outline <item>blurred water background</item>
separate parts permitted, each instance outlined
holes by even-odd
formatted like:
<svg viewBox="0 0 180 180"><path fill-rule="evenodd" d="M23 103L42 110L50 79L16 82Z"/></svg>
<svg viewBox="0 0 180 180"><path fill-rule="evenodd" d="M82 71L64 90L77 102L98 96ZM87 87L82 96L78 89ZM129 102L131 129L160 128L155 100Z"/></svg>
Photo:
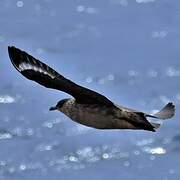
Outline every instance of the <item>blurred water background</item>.
<svg viewBox="0 0 180 180"><path fill-rule="evenodd" d="M12 0L0 0L0 7L0 114L0 179L4 180L69 180L74 179L85 180L117 180L121 179L126 180L138 179L143 180L176 180L180 178L180 121L179 117L180 93L180 49L179 45L180 39L180 0L173 0L81 0L26 0L22 1ZM162 107L169 101L175 102L177 107L176 117L169 121L156 133L142 131L114 130L103 131L89 128L75 123L60 113L47 111L50 106L55 105L57 101L68 96L64 93L46 89L33 82L28 81L13 68L8 57L7 50L7 45L14 45L28 52L54 68L77 83L86 86L102 93L115 102L127 106L147 112L152 112Z"/></svg>

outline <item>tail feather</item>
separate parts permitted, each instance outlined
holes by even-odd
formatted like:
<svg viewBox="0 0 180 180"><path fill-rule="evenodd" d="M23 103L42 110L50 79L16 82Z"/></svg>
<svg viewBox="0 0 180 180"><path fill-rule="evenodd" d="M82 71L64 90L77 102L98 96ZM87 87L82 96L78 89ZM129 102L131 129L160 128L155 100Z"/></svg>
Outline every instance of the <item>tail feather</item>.
<svg viewBox="0 0 180 180"><path fill-rule="evenodd" d="M158 112L153 115L154 117L160 119L164 119L162 120L168 119L173 117L175 113L175 105L171 102L169 103L162 109Z"/></svg>
<svg viewBox="0 0 180 180"><path fill-rule="evenodd" d="M171 102L166 105L166 106L156 113L152 115L146 114L146 117L154 118L158 119L163 120L169 119L173 117L175 113L175 105ZM162 124L163 123L153 122L149 121L154 128L155 129L161 128L160 127Z"/></svg>

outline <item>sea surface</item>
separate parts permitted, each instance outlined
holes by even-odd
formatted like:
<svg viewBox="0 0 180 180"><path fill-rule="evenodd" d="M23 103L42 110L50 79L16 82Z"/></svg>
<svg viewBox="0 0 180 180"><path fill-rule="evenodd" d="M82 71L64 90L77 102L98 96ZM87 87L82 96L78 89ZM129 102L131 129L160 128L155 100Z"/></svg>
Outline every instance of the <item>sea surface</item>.
<svg viewBox="0 0 180 180"><path fill-rule="evenodd" d="M180 103L180 0L69 0L18 0L0 0L0 7L0 180L70 180L74 179L83 180L136 180L176 180L180 178L180 113L179 109ZM7 51L8 45L13 45L24 50L54 68L63 75L80 84L103 94L117 104L152 113L161 108L171 100L176 104L176 116L171 120L167 120L156 133L144 131L122 130L98 130L80 125L72 121L61 113L57 112L49 112L49 107L54 105L61 99L69 97L67 94L46 88L26 79L15 70L9 59Z"/></svg>

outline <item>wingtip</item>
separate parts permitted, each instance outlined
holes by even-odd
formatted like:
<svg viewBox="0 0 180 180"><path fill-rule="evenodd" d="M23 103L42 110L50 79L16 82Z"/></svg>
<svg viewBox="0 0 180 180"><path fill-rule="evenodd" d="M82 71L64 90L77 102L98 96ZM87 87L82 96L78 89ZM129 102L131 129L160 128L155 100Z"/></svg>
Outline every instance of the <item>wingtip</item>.
<svg viewBox="0 0 180 180"><path fill-rule="evenodd" d="M8 46L8 51L9 55L10 55L12 47L13 46Z"/></svg>
<svg viewBox="0 0 180 180"><path fill-rule="evenodd" d="M14 46L8 46L8 51L9 57L11 61L11 62L15 68L19 71L20 71L18 67L19 63L21 59L21 56L20 55L22 51Z"/></svg>
<svg viewBox="0 0 180 180"><path fill-rule="evenodd" d="M12 58L14 51L14 50L18 49L14 46L8 46L8 53L11 60L12 62Z"/></svg>
<svg viewBox="0 0 180 180"><path fill-rule="evenodd" d="M8 46L8 53L11 61L12 63L12 58L13 50L13 46Z"/></svg>
<svg viewBox="0 0 180 180"><path fill-rule="evenodd" d="M9 53L12 52L13 49L18 49L14 46L8 46L8 51Z"/></svg>

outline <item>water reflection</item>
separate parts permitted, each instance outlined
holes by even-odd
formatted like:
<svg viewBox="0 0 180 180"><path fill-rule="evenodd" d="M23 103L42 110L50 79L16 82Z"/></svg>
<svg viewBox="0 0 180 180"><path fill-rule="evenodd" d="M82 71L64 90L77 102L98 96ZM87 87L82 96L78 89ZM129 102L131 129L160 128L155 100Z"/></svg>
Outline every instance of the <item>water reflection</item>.
<svg viewBox="0 0 180 180"><path fill-rule="evenodd" d="M155 0L136 0L137 3L148 3L155 2Z"/></svg>
<svg viewBox="0 0 180 180"><path fill-rule="evenodd" d="M152 147L144 147L143 150L148 153L153 154L165 154L166 152L166 150L162 147L156 147L150 148Z"/></svg>
<svg viewBox="0 0 180 180"><path fill-rule="evenodd" d="M0 130L0 140L9 139L11 139L13 136L11 133L5 130Z"/></svg>
<svg viewBox="0 0 180 180"><path fill-rule="evenodd" d="M6 104L10 103L14 103L15 102L15 98L9 95L1 95L0 98L0 103Z"/></svg>
<svg viewBox="0 0 180 180"><path fill-rule="evenodd" d="M77 12L82 13L84 12L90 14L94 14L98 13L98 9L93 7L89 7L91 6L87 7L83 5L78 5L76 9Z"/></svg>

